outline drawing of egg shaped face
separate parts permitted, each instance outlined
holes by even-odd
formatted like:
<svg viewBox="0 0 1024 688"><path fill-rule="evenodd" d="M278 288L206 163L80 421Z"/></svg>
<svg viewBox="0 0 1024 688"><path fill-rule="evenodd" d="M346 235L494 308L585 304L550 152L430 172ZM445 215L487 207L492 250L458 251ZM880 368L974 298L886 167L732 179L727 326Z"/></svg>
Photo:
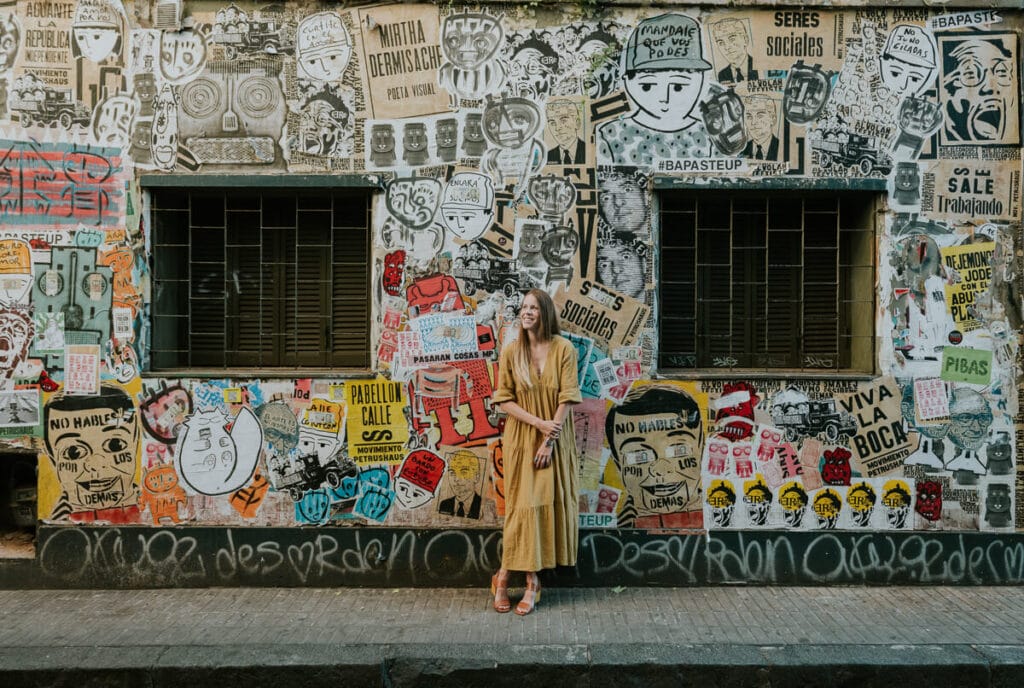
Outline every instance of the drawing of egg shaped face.
<svg viewBox="0 0 1024 688"><path fill-rule="evenodd" d="M19 48L19 37L21 33L21 28L15 14L12 13L0 18L0 71L5 71L13 67L15 63Z"/></svg>
<svg viewBox="0 0 1024 688"><path fill-rule="evenodd" d="M199 411L185 423L186 433L180 440L175 458L181 477L194 491L204 494L219 494L222 486L235 469L237 454L235 444L225 427L226 419L221 411Z"/></svg>
<svg viewBox="0 0 1024 688"><path fill-rule="evenodd" d="M406 478L399 476L395 482L395 491L398 502L406 509L414 509L424 505L434 497L433 493L421 487L416 485Z"/></svg>
<svg viewBox="0 0 1024 688"><path fill-rule="evenodd" d="M352 53L351 39L339 15L332 12L324 12L309 16L299 23L297 33L297 64L302 75L311 79L323 81L332 81L340 78L347 67Z"/></svg>
<svg viewBox="0 0 1024 688"><path fill-rule="evenodd" d="M509 149L518 148L534 137L541 124L540 109L532 102L523 98L502 98L489 101L483 113L483 129L485 137L495 146Z"/></svg>
<svg viewBox="0 0 1024 688"><path fill-rule="evenodd" d="M178 478L172 466L168 465L163 465L149 469L146 474L144 480L145 487L149 492L156 493L168 492L174 489L178 483Z"/></svg>
<svg viewBox="0 0 1024 688"><path fill-rule="evenodd" d="M205 37L200 33L188 30L177 32L163 31L160 35L160 44L159 67L165 81L174 84L184 83L201 72L205 66L207 55L207 49Z"/></svg>
<svg viewBox="0 0 1024 688"><path fill-rule="evenodd" d="M894 185L897 190L904 192L909 192L915 190L919 185L918 169L916 163L910 162L899 162L896 168L894 181Z"/></svg>
<svg viewBox="0 0 1024 688"><path fill-rule="evenodd" d="M451 14L443 20L441 46L445 57L452 63L463 69L476 69L493 56L502 42L504 34L500 21L500 17L496 18L485 14L468 12L461 14Z"/></svg>
<svg viewBox="0 0 1024 688"><path fill-rule="evenodd" d="M151 152L153 161L158 168L165 170L170 170L174 168L178 147L178 122L175 98L170 86L165 86L154 102L154 115L151 127Z"/></svg>
<svg viewBox="0 0 1024 688"><path fill-rule="evenodd" d="M129 141L132 122L138 112L138 102L124 96L113 96L99 103L95 109L91 125L95 140L102 146L113 146L122 147Z"/></svg>
<svg viewBox="0 0 1024 688"><path fill-rule="evenodd" d="M816 65L809 67L799 61L790 70L784 90L783 109L786 119L795 124L805 124L817 118L823 111L831 93L831 75Z"/></svg>
<svg viewBox="0 0 1024 688"><path fill-rule="evenodd" d="M255 415L244 406L232 422L231 433L226 430L227 418L223 411L218 409L200 411L192 415L185 423L185 432L179 439L174 459L176 472L191 492L210 495L226 494L239 489L248 483L253 476L264 440L263 431Z"/></svg>
<svg viewBox="0 0 1024 688"><path fill-rule="evenodd" d="M748 140L743 128L745 122L743 101L731 90L713 96L708 100L700 104L700 111L707 130L713 142L720 152L726 155L732 155L740 152Z"/></svg>
<svg viewBox="0 0 1024 688"><path fill-rule="evenodd" d="M78 51L83 56L95 62L100 62L109 56L115 49L118 44L120 37L119 31L113 28L98 26L83 26L72 28L72 35Z"/></svg>

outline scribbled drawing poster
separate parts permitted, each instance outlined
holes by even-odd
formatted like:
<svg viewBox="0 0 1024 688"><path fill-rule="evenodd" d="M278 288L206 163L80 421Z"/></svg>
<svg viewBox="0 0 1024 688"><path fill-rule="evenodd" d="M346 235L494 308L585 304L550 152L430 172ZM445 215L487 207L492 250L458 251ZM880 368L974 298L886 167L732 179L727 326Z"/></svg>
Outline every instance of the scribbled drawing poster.
<svg viewBox="0 0 1024 688"><path fill-rule="evenodd" d="M403 409L408 405L403 384L382 379L378 380L354 380L346 383L346 403L349 410L347 419L349 456L359 464L391 463L399 464L405 456L404 448L409 437L407 420Z"/></svg>
<svg viewBox="0 0 1024 688"><path fill-rule="evenodd" d="M0 168L6 181L0 189L0 221L5 225L68 225L109 226L117 222L123 207L124 185L123 169L117 149L31 141L0 140Z"/></svg>

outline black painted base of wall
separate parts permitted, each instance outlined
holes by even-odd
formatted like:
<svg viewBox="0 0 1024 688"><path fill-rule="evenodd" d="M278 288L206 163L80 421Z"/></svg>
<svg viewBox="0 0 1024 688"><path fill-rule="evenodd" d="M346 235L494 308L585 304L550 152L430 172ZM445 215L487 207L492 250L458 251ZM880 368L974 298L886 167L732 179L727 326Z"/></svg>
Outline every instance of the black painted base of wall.
<svg viewBox="0 0 1024 688"><path fill-rule="evenodd" d="M78 527L40 526L35 561L0 561L0 585L9 588L117 588L247 586L483 587L500 562L500 530L435 530L370 528ZM795 585L908 584L1001 585L1024 583L1024 533L925 533L793 532L753 531L667 534L642 531L583 531L581 535L578 566L547 573L549 583L568 586L695 586L728 584Z"/></svg>

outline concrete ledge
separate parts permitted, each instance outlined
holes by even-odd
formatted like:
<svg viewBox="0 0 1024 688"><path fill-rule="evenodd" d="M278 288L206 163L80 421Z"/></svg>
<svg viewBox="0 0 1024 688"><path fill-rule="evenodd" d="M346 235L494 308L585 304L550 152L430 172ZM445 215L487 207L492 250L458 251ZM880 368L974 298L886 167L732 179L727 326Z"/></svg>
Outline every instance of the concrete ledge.
<svg viewBox="0 0 1024 688"><path fill-rule="evenodd" d="M0 566L0 588L53 588L366 587L486 587L500 560L502 531L491 529L450 530L373 527L294 528L185 526L169 528L40 525L36 559ZM678 587L712 585L1024 585L1024 533L796 531L612 531L586 530L581 532L578 565L544 580L560 587Z"/></svg>
<svg viewBox="0 0 1024 688"><path fill-rule="evenodd" d="M963 688L1017 688L1024 670L1024 648L1016 646L927 645L676 645L603 643L595 645L514 645L483 643L479 644L293 645L286 644L106 647L11 647L0 650L0 684L10 688L46 686L85 688L93 686L211 686L216 688L376 686L391 688L427 686L473 687L550 685L603 688L631 687L656 688L663 686L739 688L772 685L804 685L867 688L931 688L936 685L953 685Z"/></svg>

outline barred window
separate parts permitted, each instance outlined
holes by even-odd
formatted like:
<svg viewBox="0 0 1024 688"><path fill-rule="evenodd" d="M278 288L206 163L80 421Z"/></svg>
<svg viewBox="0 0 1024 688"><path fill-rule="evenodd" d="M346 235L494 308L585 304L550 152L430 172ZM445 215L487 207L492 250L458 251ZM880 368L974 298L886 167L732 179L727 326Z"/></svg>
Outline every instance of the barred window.
<svg viewBox="0 0 1024 688"><path fill-rule="evenodd" d="M875 241L874 237L875 195L861 192L818 193L722 191L670 192L662 194L660 223L659 368L772 369L872 372L874 365Z"/></svg>
<svg viewBox="0 0 1024 688"><path fill-rule="evenodd" d="M370 194L362 190L295 191L227 189L211 190L153 189L153 253L151 365L152 369L252 367L365 367L369 365Z"/></svg>

